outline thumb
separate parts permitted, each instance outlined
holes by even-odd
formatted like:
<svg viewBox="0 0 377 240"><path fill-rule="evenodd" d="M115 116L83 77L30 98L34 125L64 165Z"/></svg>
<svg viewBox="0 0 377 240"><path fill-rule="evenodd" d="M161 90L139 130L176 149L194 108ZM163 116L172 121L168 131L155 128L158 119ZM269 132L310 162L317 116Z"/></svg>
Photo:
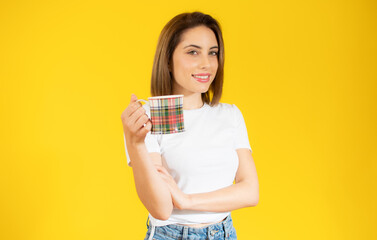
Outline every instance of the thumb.
<svg viewBox="0 0 377 240"><path fill-rule="evenodd" d="M135 94L131 94L131 99L130 103L136 102L138 100L136 95Z"/></svg>

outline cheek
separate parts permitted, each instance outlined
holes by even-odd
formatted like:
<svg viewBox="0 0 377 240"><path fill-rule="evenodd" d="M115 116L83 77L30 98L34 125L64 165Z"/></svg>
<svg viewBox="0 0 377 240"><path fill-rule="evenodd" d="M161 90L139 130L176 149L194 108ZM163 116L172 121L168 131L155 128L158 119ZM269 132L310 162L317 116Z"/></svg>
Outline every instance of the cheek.
<svg viewBox="0 0 377 240"><path fill-rule="evenodd" d="M180 67L177 73L177 75L181 75L179 76L187 78L187 76L191 76L192 73L195 72L196 67L196 63L194 61L186 60L182 59L179 64Z"/></svg>
<svg viewBox="0 0 377 240"><path fill-rule="evenodd" d="M192 67L190 67L187 63L187 62L180 60L181 61L177 61L175 66L174 69L174 77L175 81L181 84L184 84L187 80L187 78L191 76L191 73Z"/></svg>
<svg viewBox="0 0 377 240"><path fill-rule="evenodd" d="M218 65L218 60L216 59L214 59L212 63L213 69L217 71Z"/></svg>
<svg viewBox="0 0 377 240"><path fill-rule="evenodd" d="M217 57L213 56L210 58L211 64L216 65L218 64L218 61Z"/></svg>
<svg viewBox="0 0 377 240"><path fill-rule="evenodd" d="M190 63L187 59L183 58L178 59L180 60L175 61L175 64L176 68L175 66L176 73L180 74L181 73L187 70L188 68L189 70Z"/></svg>

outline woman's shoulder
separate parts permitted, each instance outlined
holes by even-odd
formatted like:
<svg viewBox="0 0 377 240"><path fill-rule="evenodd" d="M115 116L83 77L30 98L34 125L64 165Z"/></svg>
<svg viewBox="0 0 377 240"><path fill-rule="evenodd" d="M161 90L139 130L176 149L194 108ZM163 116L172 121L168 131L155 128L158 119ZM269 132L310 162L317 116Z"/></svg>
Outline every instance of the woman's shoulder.
<svg viewBox="0 0 377 240"><path fill-rule="evenodd" d="M225 103L224 103L221 102L216 105L208 108L212 111L210 112L212 112L217 115L221 114L222 115L233 116L237 115L240 110L238 108L235 104Z"/></svg>
<svg viewBox="0 0 377 240"><path fill-rule="evenodd" d="M211 107L214 109L216 109L226 111L233 111L238 108L237 107L235 104L225 103L220 102L216 105Z"/></svg>

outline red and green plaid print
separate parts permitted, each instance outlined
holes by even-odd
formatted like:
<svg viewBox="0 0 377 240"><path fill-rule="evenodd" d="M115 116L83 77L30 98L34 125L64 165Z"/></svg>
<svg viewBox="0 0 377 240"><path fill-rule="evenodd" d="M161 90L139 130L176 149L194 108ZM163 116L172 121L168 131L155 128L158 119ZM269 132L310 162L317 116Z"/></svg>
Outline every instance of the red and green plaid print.
<svg viewBox="0 0 377 240"><path fill-rule="evenodd" d="M151 115L152 127L151 134L166 134L182 132L184 131L183 106L183 97L171 97L173 98L150 99L150 111Z"/></svg>

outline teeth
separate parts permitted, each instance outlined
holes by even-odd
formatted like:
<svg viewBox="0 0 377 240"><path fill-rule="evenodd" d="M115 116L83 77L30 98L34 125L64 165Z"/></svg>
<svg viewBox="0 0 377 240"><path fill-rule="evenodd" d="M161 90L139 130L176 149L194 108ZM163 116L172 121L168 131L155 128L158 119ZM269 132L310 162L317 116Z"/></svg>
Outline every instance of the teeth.
<svg viewBox="0 0 377 240"><path fill-rule="evenodd" d="M206 79L210 76L206 75L208 76L198 76L194 75L194 77L202 79Z"/></svg>

